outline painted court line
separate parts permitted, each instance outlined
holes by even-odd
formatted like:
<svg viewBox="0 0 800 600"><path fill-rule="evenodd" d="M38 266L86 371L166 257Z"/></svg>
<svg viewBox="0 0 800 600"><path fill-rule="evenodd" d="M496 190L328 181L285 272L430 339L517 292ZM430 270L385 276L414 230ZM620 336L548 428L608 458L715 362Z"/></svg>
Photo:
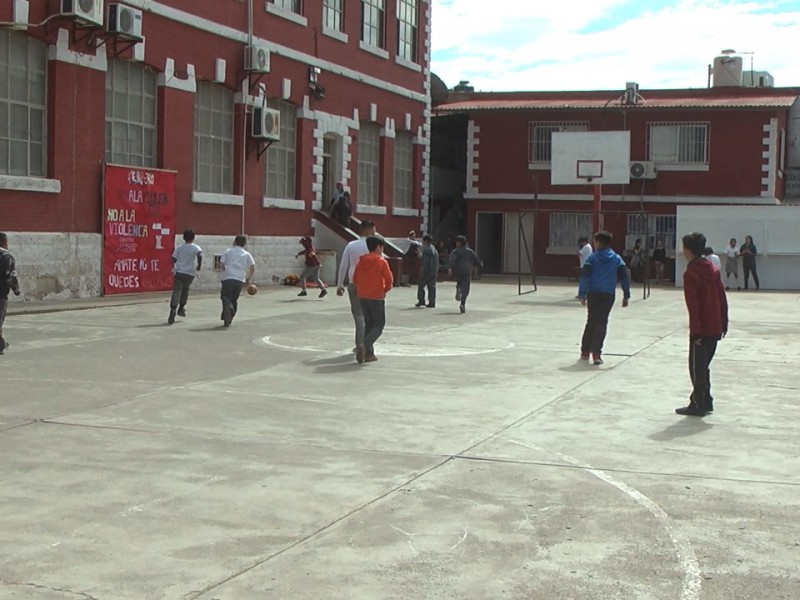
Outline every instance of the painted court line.
<svg viewBox="0 0 800 600"><path fill-rule="evenodd" d="M698 560L691 544L678 533L673 526L669 515L655 502L637 490L606 473L572 457L558 452L548 451L536 446L513 440L509 440L514 444L525 447L544 454L554 454L569 464L582 469L625 494L635 502L650 512L667 532L675 548L682 574L682 583L681 600L699 600L702 582L702 576Z"/></svg>

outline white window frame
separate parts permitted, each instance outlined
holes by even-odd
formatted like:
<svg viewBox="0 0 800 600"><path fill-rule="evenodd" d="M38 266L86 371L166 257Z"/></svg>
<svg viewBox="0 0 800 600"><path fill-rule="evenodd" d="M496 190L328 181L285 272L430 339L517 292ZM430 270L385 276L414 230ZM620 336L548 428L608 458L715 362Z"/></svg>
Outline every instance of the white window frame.
<svg viewBox="0 0 800 600"><path fill-rule="evenodd" d="M591 124L587 121L546 121L544 122L529 122L529 136L528 140L529 164L544 165L548 166L551 164L552 152L552 134L556 132L588 132ZM539 139L539 134L540 130L545 139Z"/></svg>
<svg viewBox="0 0 800 600"><path fill-rule="evenodd" d="M361 36L361 40L365 45L380 49L384 49L386 40L386 15L385 4L386 0L362 0Z"/></svg>
<svg viewBox="0 0 800 600"><path fill-rule="evenodd" d="M273 4L277 9L293 13L299 15L303 14L303 0L268 0L268 3Z"/></svg>
<svg viewBox="0 0 800 600"><path fill-rule="evenodd" d="M414 187L413 166L414 152L413 133L404 131L398 131L395 138L393 208L412 208Z"/></svg>
<svg viewBox="0 0 800 600"><path fill-rule="evenodd" d="M195 97L194 154L194 191L217 194L233 194L234 152L234 93L221 85L209 82L198 82Z"/></svg>
<svg viewBox="0 0 800 600"><path fill-rule="evenodd" d="M297 110L295 106L283 101L269 100L267 104L270 108L280 111L280 141L273 143L268 149L266 155L266 197L270 199L296 200L297 144Z"/></svg>
<svg viewBox="0 0 800 600"><path fill-rule="evenodd" d="M323 0L323 27L331 31L344 32L344 0Z"/></svg>
<svg viewBox="0 0 800 600"><path fill-rule="evenodd" d="M592 238L593 218L592 213L576 213L554 212L549 214L549 232L547 254L560 254L577 255L578 249L578 239L582 237Z"/></svg>
<svg viewBox="0 0 800 600"><path fill-rule="evenodd" d="M22 33L0 29L0 175L44 178L47 174L47 45Z"/></svg>
<svg viewBox="0 0 800 600"><path fill-rule="evenodd" d="M419 18L419 5L418 0L397 0L397 57L402 60L412 63L416 63L418 59L418 44L419 34L418 30Z"/></svg>
<svg viewBox="0 0 800 600"><path fill-rule="evenodd" d="M358 137L358 194L357 201L358 205L375 206L380 205L380 128L376 123L362 122Z"/></svg>
<svg viewBox="0 0 800 600"><path fill-rule="evenodd" d="M675 253L677 232L677 219L676 215L634 214L629 214L627 220L626 249L632 249L637 238L641 238L650 256L656 247L656 241L664 241L664 246L669 256L674 257Z"/></svg>
<svg viewBox="0 0 800 600"><path fill-rule="evenodd" d="M648 160L660 165L708 165L710 154L710 122L650 122L647 129L648 141ZM701 132L701 139L691 140Z"/></svg>
<svg viewBox="0 0 800 600"><path fill-rule="evenodd" d="M135 62L118 59L109 60L106 78L105 155L107 163L130 166L155 167L157 162L157 84L156 73L147 67ZM123 67L126 75L117 80L117 74ZM139 106L131 110L132 102L138 102ZM134 74L138 76L139 82L134 84ZM124 137L116 134L124 129L125 133ZM125 90L117 88L123 81ZM136 136L137 129L142 135ZM146 116L146 111L153 114ZM125 110L121 110L124 102ZM140 140L140 148L136 146Z"/></svg>

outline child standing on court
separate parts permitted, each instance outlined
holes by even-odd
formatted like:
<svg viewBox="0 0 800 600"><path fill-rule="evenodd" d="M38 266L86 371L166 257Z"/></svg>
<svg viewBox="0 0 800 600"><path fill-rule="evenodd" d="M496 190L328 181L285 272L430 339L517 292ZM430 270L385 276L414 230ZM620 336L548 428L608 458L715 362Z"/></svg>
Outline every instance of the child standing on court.
<svg viewBox="0 0 800 600"><path fill-rule="evenodd" d="M429 308L435 308L436 298L436 282L439 266L439 255L436 249L433 245L433 239L431 235L427 234L423 236L422 247L422 256L420 274L418 286L418 301L415 306L419 308L427 306ZM425 304L425 293L426 287L428 292L428 305Z"/></svg>
<svg viewBox="0 0 800 600"><path fill-rule="evenodd" d="M173 292L171 297L168 321L170 325L174 323L176 315L186 318L185 308L188 301L189 289L197 272L201 271L202 261L202 249L194 242L196 233L191 229L186 229L183 234L184 244L175 249L172 256L174 276Z"/></svg>
<svg viewBox="0 0 800 600"><path fill-rule="evenodd" d="M382 239L375 236L369 236L366 241L368 253L359 258L353 275L353 279L365 321L365 328L364 341L357 346L356 356L358 363L378 361L374 351L374 345L381 335L386 324L385 307L385 296L393 287L393 277L388 263L383 256L384 243Z"/></svg>
<svg viewBox="0 0 800 600"><path fill-rule="evenodd" d="M304 249L297 253L296 258L305 254L305 267L300 277L301 291L298 296L303 297L307 296L306 283L310 277L318 286L321 290L318 298L324 298L328 293L325 285L320 277L321 264L314 248L312 239L306 236L299 240Z"/></svg>
<svg viewBox="0 0 800 600"><path fill-rule="evenodd" d="M579 298L582 304L588 306L588 314L581 345L581 360L589 360L590 354L595 365L603 365L602 352L610 312L614 304L617 281L621 282L624 294L622 306L627 308L630 297L630 284L626 266L622 258L610 248L612 236L608 231L600 231L594 236L595 250L590 257L586 259L580 279Z"/></svg>
<svg viewBox="0 0 800 600"><path fill-rule="evenodd" d="M457 286L455 299L460 302L460 311L462 314L466 312L466 301L470 291L472 273L473 267L479 267L483 264L477 254L467 245L466 236L460 235L456 237L456 248L451 252L449 260L449 270L450 274L455 276Z"/></svg>
<svg viewBox="0 0 800 600"><path fill-rule="evenodd" d="M709 367L715 353L718 342L726 335L728 327L728 306L724 287L718 272L711 263L702 257L707 243L705 236L700 233L691 233L683 237L683 251L688 263L684 276L684 295L689 317L690 341L689 359L690 377L693 388L688 406L675 409L676 414L702 417L713 411L713 399L711 392Z"/></svg>
<svg viewBox="0 0 800 600"><path fill-rule="evenodd" d="M725 268L725 288L726 290L730 289L728 285L731 274L736 281L737 287L737 291L741 289L739 284L738 275L738 263L739 251L737 247L737 241L735 238L731 238L728 246L725 250L726 259Z"/></svg>

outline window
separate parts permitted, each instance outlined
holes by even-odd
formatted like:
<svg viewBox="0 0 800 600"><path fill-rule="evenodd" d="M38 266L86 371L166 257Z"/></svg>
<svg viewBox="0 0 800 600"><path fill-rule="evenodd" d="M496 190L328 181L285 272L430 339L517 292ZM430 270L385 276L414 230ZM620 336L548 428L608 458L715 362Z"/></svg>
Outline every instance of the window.
<svg viewBox="0 0 800 600"><path fill-rule="evenodd" d="M555 253L564 253L575 254L577 251L577 242L579 238L584 236L591 237L592 233L592 215L580 213L550 213L549 242L548 251Z"/></svg>
<svg viewBox="0 0 800 600"><path fill-rule="evenodd" d="M412 62L416 62L417 58L417 45L418 35L417 31L418 23L418 13L417 0L397 0L398 47L397 54L400 58Z"/></svg>
<svg viewBox="0 0 800 600"><path fill-rule="evenodd" d="M288 103L276 101L269 101L267 106L280 111L280 141L272 144L267 151L267 197L275 199L295 199L296 191L296 111L295 107Z"/></svg>
<svg viewBox="0 0 800 600"><path fill-rule="evenodd" d="M156 110L157 104L155 72L137 63L121 60L111 60L106 76L106 107L105 146L106 162L114 164L150 167L154 167L156 162Z"/></svg>
<svg viewBox="0 0 800 600"><path fill-rule="evenodd" d="M194 191L223 194L233 194L233 119L234 93L221 86L211 83L202 82L198 84L195 100L195 120L194 153L195 162Z"/></svg>
<svg viewBox="0 0 800 600"><path fill-rule="evenodd" d="M344 31L344 13L343 4L344 0L323 0L323 22L324 26L330 29L341 32Z"/></svg>
<svg viewBox="0 0 800 600"><path fill-rule="evenodd" d="M395 141L394 186L393 203L394 207L403 208L412 208L413 186L413 135L409 132L398 132Z"/></svg>
<svg viewBox="0 0 800 600"><path fill-rule="evenodd" d="M45 177L46 173L46 90L47 46L23 34L0 29L0 174L8 175Z"/></svg>
<svg viewBox="0 0 800 600"><path fill-rule="evenodd" d="M628 214L626 248L632 248L636 238L642 238L645 246L651 254L658 240L663 241L668 253L672 253L676 246L676 216L644 215Z"/></svg>
<svg viewBox="0 0 800 600"><path fill-rule="evenodd" d="M358 139L358 196L357 200L359 204L377 206L379 202L380 132L379 128L376 124L368 123L361 123Z"/></svg>
<svg viewBox="0 0 800 600"><path fill-rule="evenodd" d="M658 163L683 164L707 164L709 140L707 123L651 123L649 129L649 160Z"/></svg>
<svg viewBox="0 0 800 600"><path fill-rule="evenodd" d="M362 41L374 47L383 48L385 35L385 0L362 0Z"/></svg>
<svg viewBox="0 0 800 600"><path fill-rule="evenodd" d="M529 125L529 162L548 163L551 161L552 153L552 134L556 132L584 132L589 131L589 122L531 122Z"/></svg>
<svg viewBox="0 0 800 600"><path fill-rule="evenodd" d="M274 4L278 8L297 14L302 14L302 0L268 0L269 3Z"/></svg>

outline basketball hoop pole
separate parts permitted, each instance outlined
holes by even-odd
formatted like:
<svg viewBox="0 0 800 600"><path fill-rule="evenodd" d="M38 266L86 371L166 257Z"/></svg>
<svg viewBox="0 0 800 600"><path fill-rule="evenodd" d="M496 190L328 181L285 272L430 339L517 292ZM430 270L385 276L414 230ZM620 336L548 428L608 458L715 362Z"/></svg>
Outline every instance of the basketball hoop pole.
<svg viewBox="0 0 800 600"><path fill-rule="evenodd" d="M595 233L601 230L602 226L601 201L602 188L601 184L595 184L593 187L593 230Z"/></svg>

